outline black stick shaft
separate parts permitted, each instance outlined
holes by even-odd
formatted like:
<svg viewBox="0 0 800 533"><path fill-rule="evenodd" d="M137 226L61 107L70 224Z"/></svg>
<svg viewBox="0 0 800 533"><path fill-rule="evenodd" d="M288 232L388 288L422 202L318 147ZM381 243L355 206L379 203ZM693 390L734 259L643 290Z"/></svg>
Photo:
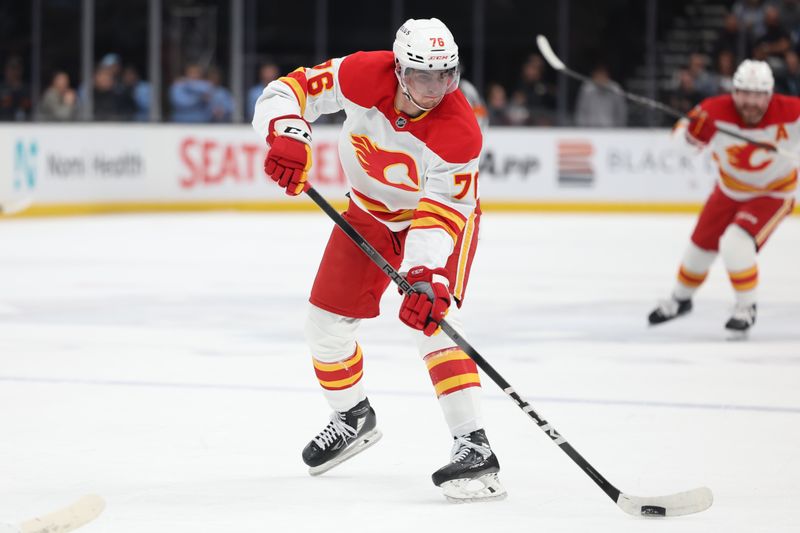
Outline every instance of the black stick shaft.
<svg viewBox="0 0 800 533"><path fill-rule="evenodd" d="M446 320L442 320L439 325L446 335L468 355L484 373L490 377L548 436L616 503L621 492L608 481L559 434L553 427L530 406L511 386ZM310 185L305 192L333 221L404 293L409 291L411 287L401 274L362 236Z"/></svg>

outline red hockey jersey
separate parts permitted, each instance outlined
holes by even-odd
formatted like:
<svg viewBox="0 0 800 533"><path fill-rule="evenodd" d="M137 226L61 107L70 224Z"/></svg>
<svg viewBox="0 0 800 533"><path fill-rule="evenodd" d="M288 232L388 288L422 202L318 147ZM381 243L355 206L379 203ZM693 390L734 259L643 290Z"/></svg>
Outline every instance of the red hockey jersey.
<svg viewBox="0 0 800 533"><path fill-rule="evenodd" d="M256 106L253 127L266 139L271 120L284 115L300 115L311 123L321 115L344 110L346 114L338 145L340 159L349 183L352 201L395 232L410 226L401 272L415 265L443 267L451 253L459 235L471 221L478 197L478 166L482 143L482 137L472 109L460 91L447 94L437 107L417 117L411 117L395 108L394 101L398 84L394 71L394 58L391 51L361 52L331 60L311 68L301 68L267 85Z"/></svg>

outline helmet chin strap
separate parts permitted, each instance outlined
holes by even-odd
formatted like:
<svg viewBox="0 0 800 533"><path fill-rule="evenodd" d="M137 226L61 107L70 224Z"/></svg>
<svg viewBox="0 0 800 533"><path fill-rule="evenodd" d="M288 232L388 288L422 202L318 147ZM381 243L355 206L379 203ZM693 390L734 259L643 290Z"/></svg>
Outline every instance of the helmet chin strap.
<svg viewBox="0 0 800 533"><path fill-rule="evenodd" d="M415 101L408 90L404 88L403 89L403 94L407 99L413 105L422 111L425 112L431 111L433 109L438 105L439 101L435 106L428 108L426 108L422 106L415 102Z"/></svg>

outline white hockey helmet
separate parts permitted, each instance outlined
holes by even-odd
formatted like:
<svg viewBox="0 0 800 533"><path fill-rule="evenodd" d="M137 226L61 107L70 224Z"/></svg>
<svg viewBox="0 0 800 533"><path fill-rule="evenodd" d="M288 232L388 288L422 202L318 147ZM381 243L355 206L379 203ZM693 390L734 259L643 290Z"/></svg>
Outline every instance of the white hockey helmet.
<svg viewBox="0 0 800 533"><path fill-rule="evenodd" d="M429 19L409 19L398 29L393 46L396 74L402 90L408 99L423 111L431 109L420 106L409 94L409 86L425 91L429 94L441 93L440 97L452 92L458 87L459 75L458 65L459 61L458 48L451 32L438 18Z"/></svg>
<svg viewBox="0 0 800 533"><path fill-rule="evenodd" d="M739 66L735 72L733 78L733 86L735 90L772 93L774 86L774 78L770 66L765 61L745 59Z"/></svg>

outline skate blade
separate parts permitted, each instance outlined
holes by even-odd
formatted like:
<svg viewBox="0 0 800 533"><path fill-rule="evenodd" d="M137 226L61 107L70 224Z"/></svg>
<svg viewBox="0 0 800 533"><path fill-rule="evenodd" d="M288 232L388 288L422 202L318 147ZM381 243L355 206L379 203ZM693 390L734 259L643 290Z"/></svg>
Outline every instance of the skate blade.
<svg viewBox="0 0 800 533"><path fill-rule="evenodd" d="M730 329L726 330L728 334L725 340L732 342L739 342L748 340L749 336L749 330L742 330L744 331L737 330L733 330Z"/></svg>
<svg viewBox="0 0 800 533"><path fill-rule="evenodd" d="M445 482L441 486L444 495L449 502L456 503L487 502L504 499L507 495L506 490L500 482L497 473L490 473L475 479L458 479Z"/></svg>
<svg viewBox="0 0 800 533"><path fill-rule="evenodd" d="M382 435L379 429L376 428L371 431L363 435L358 441L353 443L342 453L330 461L321 465L314 467L309 467L309 474L313 476L318 476L330 470L345 461L362 452L373 445L381 439Z"/></svg>
<svg viewBox="0 0 800 533"><path fill-rule="evenodd" d="M677 319L683 318L690 314L687 312L683 312L685 313L678 314L670 318L668 318L660 322L652 323L648 321L648 327L656 327L665 324L674 322Z"/></svg>

